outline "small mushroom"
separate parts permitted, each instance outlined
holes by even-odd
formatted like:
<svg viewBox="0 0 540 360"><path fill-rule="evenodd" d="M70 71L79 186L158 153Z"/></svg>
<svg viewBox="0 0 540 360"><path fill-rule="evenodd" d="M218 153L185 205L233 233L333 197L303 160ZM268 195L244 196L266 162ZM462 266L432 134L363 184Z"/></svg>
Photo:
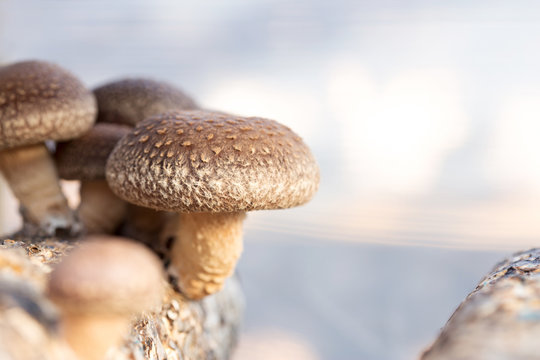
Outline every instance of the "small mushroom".
<svg viewBox="0 0 540 360"><path fill-rule="evenodd" d="M98 123L88 132L79 138L57 144L55 155L55 161L59 174L62 179L81 181L80 192L81 201L78 210L79 217L84 227L88 233L113 233L126 216L126 202L116 196L110 189L105 179L105 167L108 156L120 138L130 131L130 126L108 123Z"/></svg>
<svg viewBox="0 0 540 360"><path fill-rule="evenodd" d="M56 65L40 61L28 61L0 67L0 168L21 206L25 225L35 225L43 235L55 235L58 231L77 233L78 225L72 210L68 206L66 199L60 188L57 172L45 144L46 140L66 140L77 137L89 129L95 121L96 107L94 96L81 82L70 73Z"/></svg>
<svg viewBox="0 0 540 360"><path fill-rule="evenodd" d="M130 78L116 81L105 84L93 90L98 104L98 117L97 122L109 122L129 125L134 126L141 121L151 116L170 110L182 110L199 109L198 105L188 96L184 92L168 83L144 78Z"/></svg>
<svg viewBox="0 0 540 360"><path fill-rule="evenodd" d="M123 124L132 126L149 117L170 110L187 110L199 108L195 101L178 88L168 83L145 78L127 78L107 83L93 90L96 97L98 106L98 113L97 122ZM127 221L122 225L121 233L126 236L135 238L150 245L161 252L163 246L156 237L169 215L163 212L149 209L129 204L127 208Z"/></svg>
<svg viewBox="0 0 540 360"><path fill-rule="evenodd" d="M197 299L217 291L221 288L225 279L231 275L242 250L242 224L246 210L281 209L300 205L308 201L318 189L319 171L316 162L309 149L300 138L287 127L268 119L239 117L204 111L168 112L146 120L138 124L133 131L120 140L108 159L106 171L107 180L112 190L120 197L135 204L160 210L180 212L180 226L171 253L172 266L178 274L180 289L190 298Z"/></svg>
<svg viewBox="0 0 540 360"><path fill-rule="evenodd" d="M157 257L143 245L125 238L106 236L93 236L82 240L81 245L64 258L53 270L48 283L47 292L50 299L57 305L61 312L61 329L63 335L80 360L102 360L108 349L119 344L123 338L129 331L129 326L134 317L145 311L151 311L162 303L164 279L161 264Z"/></svg>

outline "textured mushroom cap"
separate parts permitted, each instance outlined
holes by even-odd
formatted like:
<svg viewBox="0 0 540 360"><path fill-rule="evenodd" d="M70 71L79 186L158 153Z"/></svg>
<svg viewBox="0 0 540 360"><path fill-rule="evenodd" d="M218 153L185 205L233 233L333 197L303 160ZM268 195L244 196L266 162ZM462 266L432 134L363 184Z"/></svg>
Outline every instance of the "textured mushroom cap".
<svg viewBox="0 0 540 360"><path fill-rule="evenodd" d="M149 309L159 304L162 298L163 288L163 275L162 266L157 256L143 245L125 238L106 236L91 236L81 241L81 246L74 250L59 263L53 270L50 276L48 288L48 296L66 312L90 314L95 313L133 314Z"/></svg>
<svg viewBox="0 0 540 360"><path fill-rule="evenodd" d="M0 150L20 146L40 143L46 140L66 140L77 137L87 131L94 123L97 110L94 96L79 80L70 73L56 65L40 61L26 61L0 67Z"/></svg>
<svg viewBox="0 0 540 360"><path fill-rule="evenodd" d="M151 116L171 110L190 110L199 108L195 102L188 96L180 90L167 83L143 78L136 78L134 79L125 79L109 83L95 89L94 93L96 97L98 105L98 122L106 122L119 123L134 126L141 121Z"/></svg>
<svg viewBox="0 0 540 360"><path fill-rule="evenodd" d="M88 132L81 137L65 142L58 143L55 154L55 160L60 178L70 180L81 180L88 181L105 179L105 168L107 160L116 143L126 134L132 129L128 126L119 124L105 123L98 123Z"/></svg>
<svg viewBox="0 0 540 360"><path fill-rule="evenodd" d="M309 149L300 138L287 127L268 119L231 116L204 111L172 112L156 116L139 123L133 131L120 140L107 161L106 175L109 186L120 197L135 204L160 210L183 212L230 212L294 207L307 202L317 190L319 179L319 169Z"/></svg>

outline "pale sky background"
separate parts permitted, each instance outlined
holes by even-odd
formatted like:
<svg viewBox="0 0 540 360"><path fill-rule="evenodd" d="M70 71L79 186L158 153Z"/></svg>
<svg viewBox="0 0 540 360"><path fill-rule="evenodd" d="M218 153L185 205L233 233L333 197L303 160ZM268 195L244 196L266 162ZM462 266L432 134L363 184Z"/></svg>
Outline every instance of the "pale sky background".
<svg viewBox="0 0 540 360"><path fill-rule="evenodd" d="M57 62L76 73L91 87L125 75L145 75L173 81L207 107L243 114L274 118L296 130L313 149L321 165L322 175L321 189L311 209L325 211L329 198L348 213L361 204L371 207L384 201L391 207L407 208L411 200L434 201L457 199L468 209L485 206L486 199L504 209L506 201L528 203L509 207L533 209L540 196L540 144L537 140L540 90L537 66L540 60L540 51L534 46L540 38L540 4L530 1L509 3L502 1L407 1L340 1L329 3L314 1L207 1L203 2L153 1L0 1L2 11L0 40L3 60L7 62L27 58L40 58ZM527 227L530 238L540 234L535 224L519 223L520 228Z"/></svg>
<svg viewBox="0 0 540 360"><path fill-rule="evenodd" d="M0 61L9 62L30 58L47 59L70 69L92 87L126 75L143 75L170 81L194 96L202 104L213 109L273 118L293 128L311 147L321 166L321 188L311 204L291 211L252 213L246 225L247 245L243 263L249 305L245 348L238 352L241 359L249 351L259 352L275 343L295 343L290 349L295 355L268 354L277 358L316 359L409 359L432 339L451 311L497 259L512 251L537 245L540 237L539 207L540 195L540 49L540 3L533 1L277 1L130 1L0 0ZM366 274L387 265L405 277L401 306L384 283L390 279L390 269L379 276L380 284L366 278ZM316 270L321 262L335 271L317 297L306 267L322 278L326 275ZM264 287L248 287L265 280L274 293L285 286L289 297L296 287L304 290L296 298L264 300ZM17 228L16 202L6 204L1 224L5 232ZM445 279L448 286L429 296L414 283L419 277L429 284ZM304 311L297 321L279 323L280 315L301 307ZM297 275L274 269L268 258L272 252ZM296 262L282 255L289 247L312 254ZM318 320L321 312L332 313L334 307L348 310ZM368 303L377 306L371 315L358 311ZM448 267L433 270L430 279L423 271L440 263ZM418 268L401 261L406 257L416 260ZM467 260L473 261L461 270L456 266ZM406 326L414 322L418 327L416 333ZM352 282L346 290L339 278ZM260 315L266 305L271 318ZM420 320L422 310L433 315ZM288 285L280 283L282 276L290 279ZM326 337L332 345L323 345Z"/></svg>

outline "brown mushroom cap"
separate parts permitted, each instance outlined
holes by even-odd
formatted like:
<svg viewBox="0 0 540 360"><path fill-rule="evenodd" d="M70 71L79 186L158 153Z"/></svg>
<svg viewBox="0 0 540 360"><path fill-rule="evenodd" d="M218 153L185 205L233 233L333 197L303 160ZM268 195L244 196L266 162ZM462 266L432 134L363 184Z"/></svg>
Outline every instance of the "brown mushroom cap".
<svg viewBox="0 0 540 360"><path fill-rule="evenodd" d="M120 197L135 204L160 210L183 212L231 212L294 207L307 202L317 190L319 179L319 170L313 155L302 139L288 128L272 120L254 117L249 118L219 114L203 111L172 112L153 117L138 124L133 131L120 140L108 159L106 172L107 180L112 190Z"/></svg>
<svg viewBox="0 0 540 360"><path fill-rule="evenodd" d="M96 109L96 103L93 95L79 80L70 73L56 65L40 61L27 61L5 66L0 68L0 150L19 146L35 144L49 140L67 140L78 136L88 130L95 121Z"/></svg>
<svg viewBox="0 0 540 360"><path fill-rule="evenodd" d="M125 124L130 126L134 126L141 121L151 116L171 110L187 110L199 108L193 100L179 89L167 83L143 78L135 78L121 80L109 83L95 89L94 93L96 97L99 109L97 122L108 122Z"/></svg>
<svg viewBox="0 0 540 360"><path fill-rule="evenodd" d="M163 284L163 273L161 264L158 258L142 244L123 238L102 235L90 237L83 240L81 246L74 250L55 267L50 277L48 291L49 297L61 307L63 311L90 314L94 313L99 314L107 313L126 314L137 313L157 305L161 300Z"/></svg>
<svg viewBox="0 0 540 360"><path fill-rule="evenodd" d="M105 168L107 160L116 143L126 134L132 129L128 126L119 124L105 123L97 123L89 132L78 138L65 142L58 143L55 154L55 160L59 175L62 179L91 181L92 180L105 180Z"/></svg>

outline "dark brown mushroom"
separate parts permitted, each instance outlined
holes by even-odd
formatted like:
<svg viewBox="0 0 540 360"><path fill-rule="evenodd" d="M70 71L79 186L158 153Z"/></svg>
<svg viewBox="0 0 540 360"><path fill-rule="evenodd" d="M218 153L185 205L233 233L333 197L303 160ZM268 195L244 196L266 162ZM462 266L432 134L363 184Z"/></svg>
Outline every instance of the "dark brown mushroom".
<svg viewBox="0 0 540 360"><path fill-rule="evenodd" d="M67 140L79 136L89 129L95 121L96 105L93 95L79 80L70 73L56 65L40 61L27 61L5 66L0 68L0 167L14 194L20 202L25 222L36 226L46 235L54 235L57 230L76 232L78 228L76 220L60 188L56 169L44 142L48 140Z"/></svg>
<svg viewBox="0 0 540 360"><path fill-rule="evenodd" d="M130 126L110 123L98 123L88 132L81 137L65 142L58 143L55 154L55 162L61 179L80 180L80 204L78 208L78 215L83 225L88 233L112 233L124 219L126 212L126 202L118 198L110 189L105 179L105 167L108 156L120 138L130 131Z"/></svg>
<svg viewBox="0 0 540 360"><path fill-rule="evenodd" d="M172 263L179 276L179 287L190 298L198 298L221 289L224 279L231 275L242 249L242 222L247 210L282 209L300 205L308 201L317 190L319 178L318 166L309 149L300 138L288 128L274 121L260 118L247 118L202 111L172 112L153 117L140 123L118 143L108 160L106 171L107 180L112 190L120 197L135 204L160 210L180 212L180 225L171 256Z"/></svg>
<svg viewBox="0 0 540 360"><path fill-rule="evenodd" d="M170 110L190 110L199 108L195 101L179 89L168 83L144 78L131 78L110 82L93 90L98 104L98 122L107 122L123 124L134 126L141 121L151 116Z"/></svg>
<svg viewBox="0 0 540 360"><path fill-rule="evenodd" d="M98 105L98 113L97 122L115 123L132 126L149 117L170 110L187 110L199 108L195 101L178 88L166 82L145 78L126 78L104 84L94 90ZM127 219L122 227L122 234L145 242L152 246L158 251L162 252L164 244L160 243L156 237L169 215L164 212L133 205L127 205Z"/></svg>

